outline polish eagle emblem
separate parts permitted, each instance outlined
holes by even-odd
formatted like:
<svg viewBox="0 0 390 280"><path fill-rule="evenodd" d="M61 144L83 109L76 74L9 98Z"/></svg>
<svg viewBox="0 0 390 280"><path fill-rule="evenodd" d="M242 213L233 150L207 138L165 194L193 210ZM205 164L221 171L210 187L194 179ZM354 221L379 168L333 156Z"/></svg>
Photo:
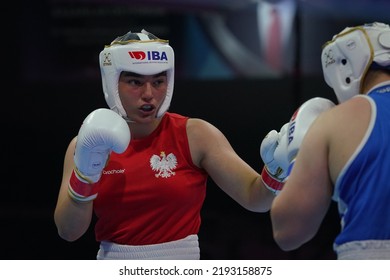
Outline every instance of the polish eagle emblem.
<svg viewBox="0 0 390 280"><path fill-rule="evenodd" d="M164 178L168 178L175 174L174 170L177 166L177 159L175 155L171 153L170 152L167 156L163 150L158 157L158 155L153 155L150 159L150 165L153 171L156 171L156 175L155 173L156 178L160 177Z"/></svg>

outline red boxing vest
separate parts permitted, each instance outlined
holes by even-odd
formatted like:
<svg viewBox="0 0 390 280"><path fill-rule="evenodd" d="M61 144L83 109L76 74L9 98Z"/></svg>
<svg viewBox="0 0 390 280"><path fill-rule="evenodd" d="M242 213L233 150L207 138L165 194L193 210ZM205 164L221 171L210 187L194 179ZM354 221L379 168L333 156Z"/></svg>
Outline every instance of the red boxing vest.
<svg viewBox="0 0 390 280"><path fill-rule="evenodd" d="M95 228L97 242L104 240L127 245L142 245L162 243L181 239L191 234L197 234L201 223L200 211L205 198L206 192L207 173L193 164L190 153L186 129L188 117L166 112L159 126L152 134L145 138L131 140L129 147L123 154L112 153L108 164L103 172L99 193L94 202L94 210L97 217Z"/></svg>

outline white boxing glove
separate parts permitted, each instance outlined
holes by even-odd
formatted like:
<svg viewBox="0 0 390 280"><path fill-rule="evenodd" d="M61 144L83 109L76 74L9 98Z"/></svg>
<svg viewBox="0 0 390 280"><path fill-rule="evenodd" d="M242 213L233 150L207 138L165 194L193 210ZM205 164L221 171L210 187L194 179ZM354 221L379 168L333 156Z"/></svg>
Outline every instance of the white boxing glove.
<svg viewBox="0 0 390 280"><path fill-rule="evenodd" d="M288 161L291 162L295 159L303 139L307 131L313 122L318 116L321 113L335 106L335 105L331 100L324 98L319 97L315 97L308 100L301 105L295 112L292 116L289 122L288 131L288 146L287 153Z"/></svg>
<svg viewBox="0 0 390 280"><path fill-rule="evenodd" d="M287 132L289 123L285 123L281 128L279 132L275 130L270 131L263 140L260 147L260 155L265 165L262 170L261 176L262 180L266 187L276 195L280 192L284 184L284 181L287 176L287 172L289 167L289 162L287 156L287 141L288 143Z"/></svg>
<svg viewBox="0 0 390 280"><path fill-rule="evenodd" d="M70 180L69 187L69 194L74 200L87 202L96 198L98 189L96 185L100 179L102 172L108 161L111 151L118 153L123 153L127 148L130 142L131 137L130 130L126 121L118 114L110 109L100 108L90 113L85 119L78 133L74 157L75 168Z"/></svg>
<svg viewBox="0 0 390 280"><path fill-rule="evenodd" d="M333 102L325 98L315 97L303 103L294 113L289 122L282 127L280 132L272 131L268 134L261 144L260 153L265 166L263 168L261 175L263 181L266 187L276 195L280 192L292 169L298 152L303 139L308 129L319 114L335 106Z"/></svg>

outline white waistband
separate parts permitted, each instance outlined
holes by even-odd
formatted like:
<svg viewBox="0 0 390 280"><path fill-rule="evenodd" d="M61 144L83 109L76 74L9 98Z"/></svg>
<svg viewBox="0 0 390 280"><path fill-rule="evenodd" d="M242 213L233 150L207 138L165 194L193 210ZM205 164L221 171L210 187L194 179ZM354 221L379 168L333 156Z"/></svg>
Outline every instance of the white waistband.
<svg viewBox="0 0 390 280"><path fill-rule="evenodd" d="M159 259L174 260L200 260L200 252L198 239L198 235L190 235L182 239L159 244L137 246L129 245L123 245L105 241L100 242L100 248L97 255L97 260L108 260L131 259L137 260L148 259L155 260Z"/></svg>
<svg viewBox="0 0 390 280"><path fill-rule="evenodd" d="M338 246L334 246L335 253L337 253L338 259L347 260L370 260L368 259L377 260L390 260L390 240L365 240L363 241L355 241L342 244Z"/></svg>

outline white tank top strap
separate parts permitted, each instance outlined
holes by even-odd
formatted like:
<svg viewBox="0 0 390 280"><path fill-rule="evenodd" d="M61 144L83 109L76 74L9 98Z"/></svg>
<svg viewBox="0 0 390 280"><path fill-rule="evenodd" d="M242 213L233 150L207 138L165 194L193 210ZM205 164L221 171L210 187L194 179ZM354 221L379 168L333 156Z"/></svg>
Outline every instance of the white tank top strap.
<svg viewBox="0 0 390 280"><path fill-rule="evenodd" d="M179 240L164 243L149 245L141 245L137 246L129 245L122 245L107 241L102 241L97 255L97 260L118 260L122 259L145 260L149 259L154 260L195 260L200 260L200 249L197 235L191 235Z"/></svg>

